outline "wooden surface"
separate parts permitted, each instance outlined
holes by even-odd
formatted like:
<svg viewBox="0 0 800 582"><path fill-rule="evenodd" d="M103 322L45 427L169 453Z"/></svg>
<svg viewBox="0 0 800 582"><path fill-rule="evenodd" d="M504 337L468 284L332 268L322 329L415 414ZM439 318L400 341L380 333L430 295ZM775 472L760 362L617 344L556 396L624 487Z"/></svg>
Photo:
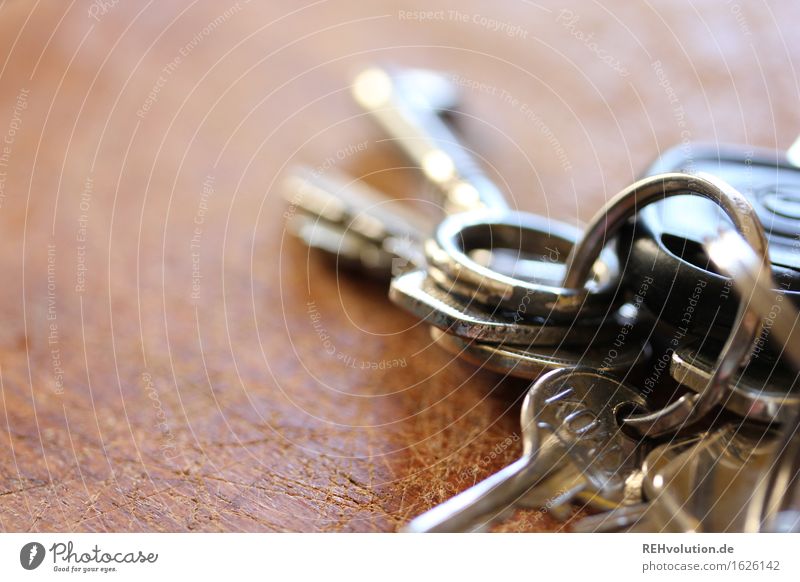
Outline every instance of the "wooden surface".
<svg viewBox="0 0 800 582"><path fill-rule="evenodd" d="M786 148L800 129L797 34L800 6L795 2L544 2L216 2L29 2L0 2L0 226L3 236L0 300L0 529L50 531L388 531L498 469L519 454L517 415L524 384L500 381L431 347L426 329L386 301L386 287L339 272L286 235L278 180L290 162L344 169L405 198L420 196L426 185L350 100L347 86L354 72L375 61L448 70L464 83L463 131L518 207L572 222L586 221L604 200L634 179L659 152L685 138ZM501 529L565 530L546 511L523 512ZM420 21L417 11L437 11Z"/></svg>

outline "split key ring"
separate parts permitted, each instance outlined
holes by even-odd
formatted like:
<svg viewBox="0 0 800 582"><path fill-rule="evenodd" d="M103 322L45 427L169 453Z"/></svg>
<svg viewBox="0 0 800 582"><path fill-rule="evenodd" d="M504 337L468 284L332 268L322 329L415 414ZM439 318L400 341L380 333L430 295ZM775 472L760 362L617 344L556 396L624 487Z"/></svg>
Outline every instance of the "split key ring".
<svg viewBox="0 0 800 582"><path fill-rule="evenodd" d="M704 197L717 203L732 221L734 226L764 264L770 264L766 234L754 208L742 194L725 182L713 176L702 174L694 175L675 173L655 175L638 181L622 191L609 201L592 220L583 239L576 245L567 261L567 271L564 287L574 287L584 281L599 253L624 224L643 206L673 196L690 194ZM685 395L659 411L627 417L622 422L642 435L657 436L681 429L701 419L716 405L720 403L739 369L750 358L756 341L761 334L763 323L748 307L748 298L742 295L731 332L713 369L713 374L704 389L697 393Z"/></svg>

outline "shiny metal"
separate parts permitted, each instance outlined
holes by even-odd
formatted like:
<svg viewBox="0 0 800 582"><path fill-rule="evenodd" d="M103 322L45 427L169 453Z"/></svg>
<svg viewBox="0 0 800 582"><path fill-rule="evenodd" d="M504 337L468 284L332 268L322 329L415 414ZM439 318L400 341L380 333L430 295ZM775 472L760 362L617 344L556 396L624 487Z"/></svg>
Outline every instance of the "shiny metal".
<svg viewBox="0 0 800 582"><path fill-rule="evenodd" d="M800 406L800 378L797 373L786 369L785 365L779 362L769 364L758 362L759 358L753 358L748 364L731 382L729 391L721 403L725 408L751 420L766 422L785 420ZM702 391L711 380L715 356L710 356L701 349L702 342L696 341L688 345L677 348L672 355L670 365L670 374L676 381L697 392Z"/></svg>
<svg viewBox="0 0 800 582"><path fill-rule="evenodd" d="M284 179L283 190L284 197L294 209L342 227L368 239L381 244L389 237L408 239L420 244L433 232L439 221L433 213L410 208L401 200L395 199L340 171L333 169L320 173L309 167L300 165L291 168Z"/></svg>
<svg viewBox="0 0 800 582"><path fill-rule="evenodd" d="M360 262L364 270L380 277L387 277L405 267L425 265L422 244L436 224L423 212L414 212L398 200L390 198L341 172L331 170L322 176L305 166L294 167L284 180L283 194L291 209L286 225L288 230L311 247L336 257L339 262L349 266L358 267Z"/></svg>
<svg viewBox="0 0 800 582"><path fill-rule="evenodd" d="M661 518L654 517L655 513L646 498L645 491L646 483L649 489L663 467L684 451L699 441L704 436L700 434L673 440L655 447L647 455L640 469L636 474L632 475L636 479L628 479L633 488L629 493L629 503L582 519L572 524L572 531L579 533L607 532L624 530L642 524L655 524L643 527L656 527Z"/></svg>
<svg viewBox="0 0 800 582"><path fill-rule="evenodd" d="M672 459L668 459L650 473L645 481L644 492L649 501L649 520L641 521L636 531L687 532L740 532L744 530L747 508L760 475L774 454L776 433L763 425L729 425L705 434L695 444Z"/></svg>
<svg viewBox="0 0 800 582"><path fill-rule="evenodd" d="M605 320L585 321L578 325L556 325L545 322L535 323L510 313L498 310L490 310L473 300L462 298L451 289L444 289L431 279L426 270L415 270L393 277L388 297L397 305L430 324L455 336L499 344L525 346L555 346L579 344L585 345L594 341L603 340L613 337L626 322L614 315Z"/></svg>
<svg viewBox="0 0 800 582"><path fill-rule="evenodd" d="M596 317L613 313L616 299L617 303L623 299L617 292L618 266L614 252L603 253L602 261L598 260L587 276L593 278L587 287L565 288L551 280L532 279L519 272L508 275L486 267L473 258L474 251L483 250L507 249L516 253L519 258L532 259L562 265L582 234L573 226L541 216L518 212L486 210L448 216L439 226L433 238L426 242L425 251L429 264L436 269L444 279L438 282L447 287L453 285L470 290L470 296L491 307L501 307L517 313L524 311L525 316L546 317L554 322L574 321L580 312L580 317Z"/></svg>
<svg viewBox="0 0 800 582"><path fill-rule="evenodd" d="M453 89L448 87L442 75L436 83L431 72L412 71L404 73L393 73L386 69L371 67L361 72L353 82L352 93L357 103L368 112L408 156L443 193L442 205L448 213L486 207L495 208L508 208L504 196L481 169L471 152L467 150L440 115L442 106L453 101Z"/></svg>
<svg viewBox="0 0 800 582"><path fill-rule="evenodd" d="M704 197L717 203L731 220L738 232L743 233L751 247L763 258L768 258L767 241L763 228L752 206L746 197L726 183L710 175L696 175L677 173L666 173L645 178L636 182L619 192L599 210L586 228L583 238L573 249L566 261L569 268L563 285L568 288L577 288L583 286L590 276L593 267L603 249L627 221L636 215L638 209L648 204L674 196L690 194Z"/></svg>
<svg viewBox="0 0 800 582"><path fill-rule="evenodd" d="M789 360L796 371L800 371L800 334L797 329L800 313L788 302L778 302L774 290L777 286L760 258L742 239L729 232L723 232L717 239L708 241L705 246L709 255L719 269L731 276L738 293L750 299L753 310L773 321L770 330L772 342L783 347L782 354ZM774 454L761 474L747 513L746 527L747 531L790 532L800 532L800 433L800 408L796 408L782 424L780 437L776 445ZM781 315L770 318L770 313L779 306Z"/></svg>
<svg viewBox="0 0 800 582"><path fill-rule="evenodd" d="M336 259L337 264L347 269L359 270L375 277L384 278L396 264L398 257L372 242L320 219L301 213L297 213L288 220L286 224L288 230L310 247L319 250Z"/></svg>
<svg viewBox="0 0 800 582"><path fill-rule="evenodd" d="M332 170L320 174L305 166L297 166L290 171L284 180L283 195L290 205L286 226L288 231L310 246L334 257L340 264L348 267L359 268L378 278L387 278L413 268L426 268L426 261L423 250L423 243L436 229L438 211L428 212L382 193L340 171ZM527 277L553 281L563 279L564 265L547 260L517 260L517 256L506 250L498 249L492 252L475 253L474 259L487 268L505 274L519 274Z"/></svg>
<svg viewBox="0 0 800 582"><path fill-rule="evenodd" d="M796 166L800 167L800 137L798 137L793 143L787 151L787 157L792 164Z"/></svg>
<svg viewBox="0 0 800 582"><path fill-rule="evenodd" d="M641 497L643 502L580 520L573 526L573 530L584 533L605 531L666 532L743 532L746 510L761 469L771 456L775 443L774 432L763 425L728 425L720 428L671 441L657 447L650 452L642 466Z"/></svg>
<svg viewBox="0 0 800 582"><path fill-rule="evenodd" d="M625 435L617 424L617 416L623 407L644 405L644 401L637 393L621 383L588 369L556 370L540 378L529 390L522 407L523 457L507 468L413 520L405 529L412 532L449 532L474 530L492 522L512 508L525 505L525 498L533 494L540 501L544 493L539 487L558 468L571 464L579 469L584 480L567 492L545 491L544 496L573 498L581 492L589 490L608 500L622 502L625 495L625 482L628 475L637 469L641 451L640 442Z"/></svg>
<svg viewBox="0 0 800 582"><path fill-rule="evenodd" d="M568 270L564 283L565 287L576 287L586 281L601 251L627 220L634 216L637 209L649 203L677 195L694 194L715 201L731 219L737 229L763 260L769 263L766 234L749 201L740 193L724 182L712 176L669 173L645 178L626 188L609 201L596 215L587 228L584 238L573 249L567 261ZM640 434L654 436L676 431L699 420L722 400L737 370L749 357L762 327L762 323L747 310L746 303L742 301L730 336L724 346L710 382L701 392L685 395L659 411L644 415L635 415L622 421Z"/></svg>
<svg viewBox="0 0 800 582"><path fill-rule="evenodd" d="M800 370L800 329L798 329L798 312L794 305L785 301L775 290L779 287L772 277L768 259L763 256L745 239L734 231L726 230L719 233L718 237L706 241L704 246L710 258L719 269L730 276L739 295L747 299L749 309L758 316L770 319L769 333L780 350L782 356L789 360L796 370ZM800 253L800 241L796 247L796 252ZM780 316L771 316L774 312Z"/></svg>
<svg viewBox="0 0 800 582"><path fill-rule="evenodd" d="M784 424L780 439L775 448L775 452L762 472L747 515L746 530L753 531L791 533L800 533L800 411L796 416Z"/></svg>
<svg viewBox="0 0 800 582"><path fill-rule="evenodd" d="M568 346L544 346L532 345L524 347L504 344L500 345L470 340L442 332L435 328L431 328L431 336L438 346L474 365L497 373L527 379L536 379L544 373L556 369L570 369L580 366L591 368L601 373L612 373L623 375L648 358L650 349L640 341L631 341L615 353L601 346L585 348L572 348Z"/></svg>

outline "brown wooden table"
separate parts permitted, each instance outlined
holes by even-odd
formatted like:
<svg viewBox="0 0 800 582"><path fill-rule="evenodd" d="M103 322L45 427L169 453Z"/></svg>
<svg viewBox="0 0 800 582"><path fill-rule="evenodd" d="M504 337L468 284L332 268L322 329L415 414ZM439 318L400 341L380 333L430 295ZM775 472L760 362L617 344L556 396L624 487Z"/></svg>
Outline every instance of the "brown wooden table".
<svg viewBox="0 0 800 582"><path fill-rule="evenodd" d="M464 86L464 134L518 207L575 223L587 220L602 202L633 180L660 151L684 139L742 142L786 148L800 128L796 2L564 2L244 2L15 2L0 3L0 225L3 232L0 346L0 530L54 531L389 531L503 466L519 453L517 414L525 383L501 382L431 346L426 329L387 301L385 286L340 272L287 236L279 178L294 161L349 171L401 197L422 196L427 186L352 102L347 85L359 68L377 62L444 69ZM546 511L523 512L502 529L564 530Z"/></svg>

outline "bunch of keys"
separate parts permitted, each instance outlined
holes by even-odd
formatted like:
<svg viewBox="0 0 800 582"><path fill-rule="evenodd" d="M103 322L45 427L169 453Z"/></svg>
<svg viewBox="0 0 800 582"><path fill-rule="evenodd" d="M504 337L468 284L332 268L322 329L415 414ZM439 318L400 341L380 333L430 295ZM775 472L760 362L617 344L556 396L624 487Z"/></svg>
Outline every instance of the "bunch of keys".
<svg viewBox="0 0 800 582"><path fill-rule="evenodd" d="M724 511L698 516L708 499L720 498L713 467L700 489L707 493L684 504L690 509L665 522L664 514L689 486L676 464L724 457L712 443L748 448L753 442L738 437L740 430L791 423L800 405L784 379L789 372L782 355L767 351L759 363L775 362L779 376L753 374L749 363L775 330L763 309L749 304L741 273L715 249L740 246L768 273L760 285L771 288L774 265L787 265L787 239L764 227L763 199L744 195L725 180L734 175L703 166L701 173L667 160L606 203L583 231L568 224L510 209L500 189L488 178L443 114L457 106L457 93L445 78L429 71L370 68L354 79L353 98L426 177L435 190L442 217L415 211L347 175L296 168L285 180L285 196L297 209L286 226L297 237L355 271L390 280L389 299L428 324L435 344L477 366L502 374L533 380L522 409L523 457L515 464L410 522L407 531L474 531L489 528L518 507L546 506L561 516L557 508L577 503L599 512L575 526L579 529L659 529L752 528L753 517L728 516ZM673 253L676 236L651 225L660 204L705 204L723 217L730 230L695 245L691 271L679 264L687 255ZM702 277L694 287L713 290L705 297L732 295L720 317L708 323L706 311L696 319L712 326L706 342L696 332L700 326L661 316L669 296L664 274L673 266L672 285L677 289L691 288L686 279L696 277L704 256ZM684 388L660 407L652 403L647 378L664 368L667 355L669 374ZM774 515L790 495L774 500L777 485L769 485L750 513ZM746 456L740 455L748 477L764 472ZM664 448L664 439L680 433L682 446ZM654 251L656 269L644 269ZM683 331L665 339L664 328ZM788 510L768 522L785 522ZM662 486L666 477L682 486ZM791 288L783 287L780 297L791 296ZM662 258L665 247L673 263ZM693 314L699 300L691 297Z"/></svg>

